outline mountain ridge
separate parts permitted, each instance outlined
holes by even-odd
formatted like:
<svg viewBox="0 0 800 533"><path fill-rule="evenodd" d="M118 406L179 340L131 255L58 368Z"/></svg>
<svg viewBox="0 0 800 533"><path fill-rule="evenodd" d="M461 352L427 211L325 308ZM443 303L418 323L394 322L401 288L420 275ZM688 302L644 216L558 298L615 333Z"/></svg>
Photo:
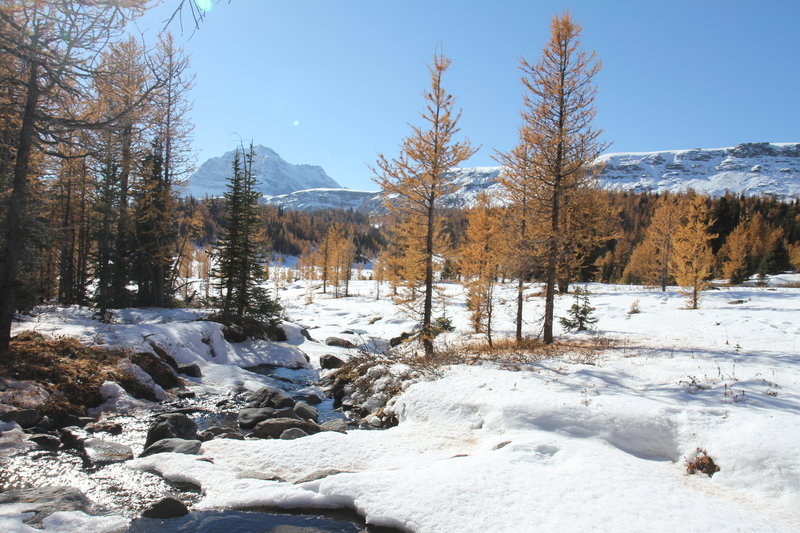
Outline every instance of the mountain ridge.
<svg viewBox="0 0 800 533"><path fill-rule="evenodd" d="M800 197L800 143L774 143L761 142L741 144L724 148L669 150L646 152L625 152L602 154L597 163L605 165L598 176L599 186L607 190L637 192L684 192L690 189L702 194L720 196L728 192L749 195L766 194L788 199ZM376 191L359 191L344 188L337 186L311 187L281 193L265 195L265 202L288 209L310 210L328 208L336 208L372 211L380 208L380 193ZM491 195L499 195L501 186L496 181L503 167L467 167L452 169L460 188L458 192L443 198L443 205L450 207L466 207L471 206L479 193L485 191Z"/></svg>

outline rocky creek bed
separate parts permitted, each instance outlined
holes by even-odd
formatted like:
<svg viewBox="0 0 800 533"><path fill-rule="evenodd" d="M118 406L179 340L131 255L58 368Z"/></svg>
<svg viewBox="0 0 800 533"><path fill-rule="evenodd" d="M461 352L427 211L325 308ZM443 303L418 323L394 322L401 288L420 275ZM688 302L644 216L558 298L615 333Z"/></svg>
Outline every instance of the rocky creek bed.
<svg viewBox="0 0 800 533"><path fill-rule="evenodd" d="M167 451L197 454L203 441L218 438L298 438L321 431L347 431L347 420L334 406L342 403L319 393L320 389L310 386L320 378L315 370L286 368L263 365L248 370L274 378L276 385L253 392L237 388L225 395L205 393L197 397L186 389L176 398L124 414L107 414L98 419L71 416L61 421L43 421L34 413L6 415L7 419L19 418L31 444L29 448L0 458L0 502L27 502L30 508L39 510L29 523L35 527L49 514L58 510L81 510L91 514L117 514L131 521L128 531L288 531L391 531L366 527L355 513L344 511L323 516L317 511L289 514L268 509L251 510L187 511L203 496L197 486L170 482L155 474L126 467L125 462L134 457Z"/></svg>

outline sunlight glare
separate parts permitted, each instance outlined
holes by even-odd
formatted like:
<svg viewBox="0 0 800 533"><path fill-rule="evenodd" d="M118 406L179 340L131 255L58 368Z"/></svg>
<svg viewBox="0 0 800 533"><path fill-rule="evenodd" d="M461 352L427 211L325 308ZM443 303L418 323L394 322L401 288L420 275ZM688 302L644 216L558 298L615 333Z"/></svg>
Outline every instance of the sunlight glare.
<svg viewBox="0 0 800 533"><path fill-rule="evenodd" d="M201 12L205 13L211 10L212 6L212 0L194 0L194 2L196 6Z"/></svg>

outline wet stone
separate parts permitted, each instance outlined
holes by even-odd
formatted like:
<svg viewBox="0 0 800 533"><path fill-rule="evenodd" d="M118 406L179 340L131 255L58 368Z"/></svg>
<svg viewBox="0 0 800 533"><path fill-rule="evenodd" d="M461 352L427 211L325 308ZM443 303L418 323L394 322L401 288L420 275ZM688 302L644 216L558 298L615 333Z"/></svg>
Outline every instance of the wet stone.
<svg viewBox="0 0 800 533"><path fill-rule="evenodd" d="M181 501L166 496L145 510L142 514L143 517L148 518L165 519L181 517L187 515L189 512L187 507Z"/></svg>
<svg viewBox="0 0 800 533"><path fill-rule="evenodd" d="M89 438L83 444L85 453L88 460L94 464L102 464L125 461L133 458L134 456L131 446L96 438Z"/></svg>
<svg viewBox="0 0 800 533"><path fill-rule="evenodd" d="M191 440L176 438L166 438L155 442L149 446L141 453L140 457L143 457L159 453L178 453L194 455L199 452L202 442L198 440Z"/></svg>
<svg viewBox="0 0 800 533"><path fill-rule="evenodd" d="M310 435L301 429L297 428L289 428L282 432L279 438L282 440L292 440Z"/></svg>

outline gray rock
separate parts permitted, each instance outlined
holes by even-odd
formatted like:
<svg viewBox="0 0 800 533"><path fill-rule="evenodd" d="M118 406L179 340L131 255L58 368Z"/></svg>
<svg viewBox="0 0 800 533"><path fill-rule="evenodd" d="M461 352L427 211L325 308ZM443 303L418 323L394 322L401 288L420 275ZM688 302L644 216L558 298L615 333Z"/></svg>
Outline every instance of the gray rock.
<svg viewBox="0 0 800 533"><path fill-rule="evenodd" d="M118 435L122 433L123 429L122 424L114 422L104 421L98 421L86 425L84 429L92 433L104 432L113 435Z"/></svg>
<svg viewBox="0 0 800 533"><path fill-rule="evenodd" d="M297 428L289 428L282 432L279 438L283 440L292 440L310 435L301 429Z"/></svg>
<svg viewBox="0 0 800 533"><path fill-rule="evenodd" d="M123 444L96 438L91 438L84 441L83 446L86 456L91 463L96 464L104 464L129 460L133 459L134 455L131 447Z"/></svg>
<svg viewBox="0 0 800 533"><path fill-rule="evenodd" d="M285 408L277 410L272 418L289 418L299 420L304 420L302 417L298 416L294 409L295 408Z"/></svg>
<svg viewBox="0 0 800 533"><path fill-rule="evenodd" d="M295 394L294 397L296 401L303 401L309 404L315 405L320 404L324 399L316 394L312 393L301 393L299 394Z"/></svg>
<svg viewBox="0 0 800 533"><path fill-rule="evenodd" d="M325 339L325 344L329 346L336 346L346 348L355 348L355 344L349 340L338 337L329 337Z"/></svg>
<svg viewBox="0 0 800 533"><path fill-rule="evenodd" d="M247 340L247 336L241 327L237 325L233 325L229 326L224 326L222 329L222 333L226 341L230 343L236 343L243 342Z"/></svg>
<svg viewBox="0 0 800 533"><path fill-rule="evenodd" d="M185 414L179 413L170 413L168 414L159 415L149 427L145 443L145 448L157 441L164 439L169 439L174 438L192 440L197 439L197 426L195 422Z"/></svg>
<svg viewBox="0 0 800 533"><path fill-rule="evenodd" d="M5 412L0 415L0 421L7 422L15 422L23 428L30 428L35 426L39 421L41 417L40 413L34 409L21 409Z"/></svg>
<svg viewBox="0 0 800 533"><path fill-rule="evenodd" d="M331 354L325 354L320 357L320 367L323 369L331 369L340 368L344 364L343 360Z"/></svg>
<svg viewBox="0 0 800 533"><path fill-rule="evenodd" d="M251 429L260 422L266 420L275 416L276 410L270 407L258 407L254 408L244 408L240 410L237 419L239 426L244 429Z"/></svg>
<svg viewBox="0 0 800 533"><path fill-rule="evenodd" d="M342 473L351 473L348 471L342 471L337 469L329 468L315 471L294 481L294 484L299 484L317 480Z"/></svg>
<svg viewBox="0 0 800 533"><path fill-rule="evenodd" d="M300 331L301 335L308 340L312 342L317 342L316 340L312 338L312 337L306 328L301 328Z"/></svg>
<svg viewBox="0 0 800 533"><path fill-rule="evenodd" d="M69 427L64 427L59 430L59 434L64 447L75 449L82 450L84 441L89 438L89 434L84 430L76 426L67 426Z"/></svg>
<svg viewBox="0 0 800 533"><path fill-rule="evenodd" d="M322 431L331 431L343 433L347 433L347 424L343 419L336 419L328 420L321 425Z"/></svg>
<svg viewBox="0 0 800 533"><path fill-rule="evenodd" d="M0 493L0 504L25 504L19 511L30 511L36 514L30 519L25 522L30 525L41 525L41 521L52 513L63 511L82 511L92 515L106 510L93 504L80 490L73 487L63 486L50 486L48 487L41 487L18 489L13 489Z"/></svg>
<svg viewBox="0 0 800 533"><path fill-rule="evenodd" d="M302 401L298 401L293 408L294 413L302 419L305 420L311 420L317 423L318 419L318 413L317 409L306 403Z"/></svg>
<svg viewBox="0 0 800 533"><path fill-rule="evenodd" d="M177 372L186 376L198 378L202 377L202 372L200 368L197 364L187 364L185 365L178 365Z"/></svg>
<svg viewBox="0 0 800 533"><path fill-rule="evenodd" d="M165 497L143 511L142 516L146 518L163 519L167 519L181 517L187 515L189 512L185 504L173 498Z"/></svg>
<svg viewBox="0 0 800 533"><path fill-rule="evenodd" d="M248 407L269 407L276 408L293 407L295 402L287 394L280 390L269 386L265 386L251 395L249 399Z"/></svg>
<svg viewBox="0 0 800 533"><path fill-rule="evenodd" d="M312 422L305 421L288 418L277 418L264 421L255 426L253 436L260 438L279 438L284 431L291 428L297 428L302 430L308 434L318 433L321 429L318 425Z"/></svg>
<svg viewBox="0 0 800 533"><path fill-rule="evenodd" d="M37 434L33 434L28 437L29 440L37 444L38 448L49 450L57 450L61 445L61 439L55 435L38 433Z"/></svg>
<svg viewBox="0 0 800 533"><path fill-rule="evenodd" d="M200 440L191 440L176 438L167 438L157 441L146 448L139 456L143 457L159 453L166 453L168 452L194 455L198 453L202 444Z"/></svg>

